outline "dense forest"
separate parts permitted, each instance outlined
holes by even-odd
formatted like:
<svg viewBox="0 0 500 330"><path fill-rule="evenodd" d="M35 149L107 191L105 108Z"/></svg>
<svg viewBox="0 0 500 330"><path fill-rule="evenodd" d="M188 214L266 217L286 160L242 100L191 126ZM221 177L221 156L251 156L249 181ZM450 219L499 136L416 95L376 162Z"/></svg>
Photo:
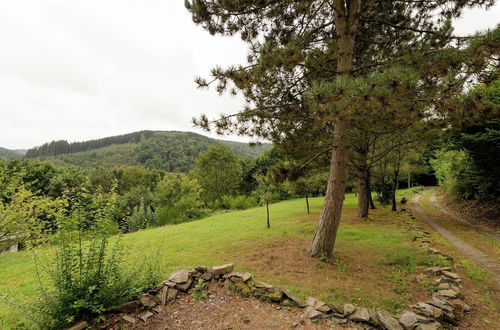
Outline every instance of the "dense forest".
<svg viewBox="0 0 500 330"><path fill-rule="evenodd" d="M172 172L187 172L193 168L196 157L211 146L224 144L228 146L240 155L253 157L258 155L270 148L270 144L263 144L251 146L245 143L232 142L213 139L195 133L187 132L142 131L134 133L83 142L69 143L65 141L54 141L32 149L27 152L26 157L48 160L59 166L73 165L89 168L99 166L103 167L126 166L143 166L153 169L159 169Z"/></svg>
<svg viewBox="0 0 500 330"><path fill-rule="evenodd" d="M26 152L25 150L11 150L4 148L0 147L0 158L8 159L15 158L19 158L23 156Z"/></svg>

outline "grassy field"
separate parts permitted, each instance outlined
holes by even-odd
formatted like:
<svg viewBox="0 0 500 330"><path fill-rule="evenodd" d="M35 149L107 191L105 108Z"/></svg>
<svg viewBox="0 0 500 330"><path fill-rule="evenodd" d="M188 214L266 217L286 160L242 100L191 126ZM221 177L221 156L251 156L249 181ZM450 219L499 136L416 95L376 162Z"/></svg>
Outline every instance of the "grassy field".
<svg viewBox="0 0 500 330"><path fill-rule="evenodd" d="M171 271L202 265L213 265L234 262L238 271L250 271L260 280L287 288L304 298L311 295L332 303L342 304L346 302L386 309L395 312L401 312L408 303L412 303L425 296L432 287L429 281L415 281L418 269L443 262L429 256L411 242L409 234L406 229L410 218L406 213L397 214L386 208L379 207L371 212L369 219L361 220L356 218L356 200L354 195L350 194L346 196L344 212L333 259L325 262L307 257L306 248L313 235L323 198L311 198L311 214L305 214L305 203L303 199L289 200L271 205L271 229L265 229L265 208L260 207L241 211L222 213L200 220L173 226L167 226L125 235L123 241L130 248L128 257L131 262L148 254L158 256L166 278ZM25 303L33 297L38 287L32 252L25 251L0 256L0 293L5 294L16 302ZM26 327L29 323L22 317L25 312L5 300L0 300L0 328L5 329Z"/></svg>

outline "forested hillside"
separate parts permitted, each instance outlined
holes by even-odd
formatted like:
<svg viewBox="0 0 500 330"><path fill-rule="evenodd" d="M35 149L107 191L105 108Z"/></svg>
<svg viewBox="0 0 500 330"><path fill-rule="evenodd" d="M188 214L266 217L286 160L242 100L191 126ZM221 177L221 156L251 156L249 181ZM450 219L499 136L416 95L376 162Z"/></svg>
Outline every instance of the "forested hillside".
<svg viewBox="0 0 500 330"><path fill-rule="evenodd" d="M72 165L86 167L94 167L98 166L109 167L123 165L140 165L152 168L175 172L187 172L193 168L196 157L212 145L226 144L238 154L253 157L270 148L270 144L251 146L245 143L232 142L213 139L195 133L184 132L142 131L134 133L83 142L69 143L65 141L54 141L29 150L25 156L32 158L39 158L48 160L58 165Z"/></svg>
<svg viewBox="0 0 500 330"><path fill-rule="evenodd" d="M24 150L12 150L0 147L0 158L8 159L15 158L19 158L23 156L25 152Z"/></svg>

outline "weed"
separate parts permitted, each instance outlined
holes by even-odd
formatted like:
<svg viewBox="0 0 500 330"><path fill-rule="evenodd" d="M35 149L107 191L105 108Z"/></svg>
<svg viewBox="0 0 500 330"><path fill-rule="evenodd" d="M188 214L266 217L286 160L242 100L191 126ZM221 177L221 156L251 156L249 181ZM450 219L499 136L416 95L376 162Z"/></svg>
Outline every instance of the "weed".
<svg viewBox="0 0 500 330"><path fill-rule="evenodd" d="M341 260L337 258L334 261L334 263L340 271L345 272L347 272L349 270L349 266L346 264Z"/></svg>
<svg viewBox="0 0 500 330"><path fill-rule="evenodd" d="M198 283L194 286L192 298L195 300L200 300L206 298L208 294L208 287L206 282L201 278L199 280L198 278Z"/></svg>

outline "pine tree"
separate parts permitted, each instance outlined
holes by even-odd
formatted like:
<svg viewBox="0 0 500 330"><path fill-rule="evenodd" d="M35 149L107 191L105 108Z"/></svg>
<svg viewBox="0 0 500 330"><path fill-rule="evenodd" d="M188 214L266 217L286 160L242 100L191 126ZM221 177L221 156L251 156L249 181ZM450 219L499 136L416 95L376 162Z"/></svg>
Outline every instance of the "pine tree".
<svg viewBox="0 0 500 330"><path fill-rule="evenodd" d="M435 87L432 96L426 94L412 115L418 118L425 109L444 110L449 108L449 94L460 89L460 81L441 79L446 75L453 77L462 69L463 58L456 56L452 44L458 46L466 40L451 36L450 19L458 16L465 7L476 5L491 5L494 1L478 0L434 1L288 0L196 0L185 3L195 22L213 34L231 35L238 34L249 46L248 65L212 69L212 80L196 79L201 88L215 83L218 92L242 93L248 105L237 114L222 115L219 119L211 121L204 115L195 120L195 124L208 129L214 128L218 133L232 132L270 140L277 144L285 144L292 139L304 141L307 136L321 138L311 143L316 147L331 151L330 174L324 205L315 236L309 248L311 256L331 256L341 215L350 150L350 132L368 111L374 113L397 109L402 102L390 88L411 89L416 86L404 78L413 71L419 74L419 82ZM380 88L371 88L378 78ZM314 157L307 149L303 149L309 156Z"/></svg>

